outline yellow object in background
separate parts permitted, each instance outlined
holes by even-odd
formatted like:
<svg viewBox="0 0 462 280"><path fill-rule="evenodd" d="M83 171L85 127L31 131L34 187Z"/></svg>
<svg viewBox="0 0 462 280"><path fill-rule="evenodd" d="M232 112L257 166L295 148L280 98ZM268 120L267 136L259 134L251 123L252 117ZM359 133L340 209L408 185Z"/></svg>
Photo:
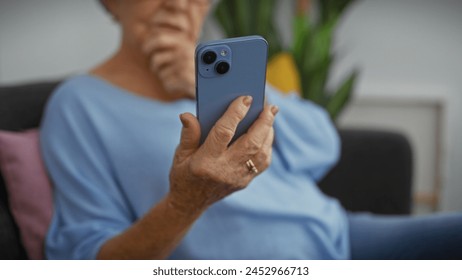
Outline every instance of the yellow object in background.
<svg viewBox="0 0 462 280"><path fill-rule="evenodd" d="M301 90L300 83L300 79L298 71L296 67L295 62L291 54L284 52L276 54L268 63L267 68L267 82L279 90L284 93L294 92L294 91L300 94Z"/></svg>

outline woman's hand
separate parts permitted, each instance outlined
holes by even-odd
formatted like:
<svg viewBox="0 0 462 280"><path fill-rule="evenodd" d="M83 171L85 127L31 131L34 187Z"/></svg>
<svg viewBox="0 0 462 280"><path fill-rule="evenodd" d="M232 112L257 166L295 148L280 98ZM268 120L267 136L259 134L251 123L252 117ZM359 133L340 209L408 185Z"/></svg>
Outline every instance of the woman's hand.
<svg viewBox="0 0 462 280"><path fill-rule="evenodd" d="M164 9L159 9L159 11L152 16L146 25L149 36L146 37L142 47L143 52L149 57L149 66L151 71L156 74L163 87L168 93L179 96L189 98L195 98L195 68L194 57L196 44L200 34L203 21L208 11L210 5L209 1L188 1L186 13L183 3L180 8L176 1L163 1Z"/></svg>
<svg viewBox="0 0 462 280"><path fill-rule="evenodd" d="M149 66L152 72L156 74L166 91L173 95L177 95L188 98L194 98L195 94L195 68L194 59L195 41L189 40L185 37L179 39L175 33L161 33L147 40L144 46L144 52L149 55Z"/></svg>
<svg viewBox="0 0 462 280"><path fill-rule="evenodd" d="M97 258L106 259L163 259L169 256L176 247L193 224L210 205L234 192L245 188L257 174L247 167L246 163L250 158L260 173L269 166L271 160L272 142L274 137L273 126L274 118L279 108L273 106L267 106L247 132L235 141L232 145L228 146L234 135L237 126L247 113L251 102L250 97L239 97L230 105L228 109L212 129L203 145L199 146L200 134L200 127L196 118L190 114L184 114L180 116L183 126L180 144L176 152L170 175L170 193L128 229L104 243Z"/></svg>
<svg viewBox="0 0 462 280"><path fill-rule="evenodd" d="M183 126L180 143L177 149L170 175L170 192L168 198L169 204L180 212L187 214L204 211L207 207L236 191L244 189L254 177L259 175L247 166L246 162L250 159L254 164L259 173L263 172L270 164L274 134L273 126L274 118L278 111L277 106L267 106L247 132L229 146L238 125L248 112L252 100L250 96L238 98L232 102L225 113L217 122L210 132L203 145L199 146L200 132L200 126L196 118L191 114L187 113L180 116Z"/></svg>

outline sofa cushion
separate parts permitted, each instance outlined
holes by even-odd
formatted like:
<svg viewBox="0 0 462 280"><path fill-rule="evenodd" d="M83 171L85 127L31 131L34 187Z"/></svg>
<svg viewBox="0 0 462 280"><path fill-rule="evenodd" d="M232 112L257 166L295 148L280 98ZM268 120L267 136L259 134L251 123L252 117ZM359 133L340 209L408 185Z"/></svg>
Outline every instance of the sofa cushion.
<svg viewBox="0 0 462 280"><path fill-rule="evenodd" d="M11 211L20 231L20 237L30 259L44 259L44 238L51 219L52 211L52 193L51 186L41 159L39 150L38 131L35 129L24 132L10 132L0 131L0 169L4 178L8 196Z"/></svg>

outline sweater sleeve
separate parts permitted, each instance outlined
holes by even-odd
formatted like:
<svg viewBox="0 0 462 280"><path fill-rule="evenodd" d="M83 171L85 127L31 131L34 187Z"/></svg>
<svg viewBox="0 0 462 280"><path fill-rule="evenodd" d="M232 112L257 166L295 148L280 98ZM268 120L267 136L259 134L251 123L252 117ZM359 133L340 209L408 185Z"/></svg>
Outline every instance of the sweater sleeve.
<svg viewBox="0 0 462 280"><path fill-rule="evenodd" d="M133 216L118 183L95 120L98 119L99 112L92 109L91 98L80 98L86 92L80 92L72 87L72 83L66 83L53 94L47 106L41 127L40 138L42 155L47 169L54 186L54 206L55 210L46 241L46 254L48 259L94 259L103 243L129 226L133 221Z"/></svg>
<svg viewBox="0 0 462 280"><path fill-rule="evenodd" d="M274 148L280 153L286 168L291 172L304 172L309 174L315 181L319 181L332 167L338 161L340 149L340 141L336 130L332 123L330 118L326 111L320 107L309 101L304 100L294 94L284 96L269 87L267 91L268 102L279 106L280 112L275 121L275 139Z"/></svg>

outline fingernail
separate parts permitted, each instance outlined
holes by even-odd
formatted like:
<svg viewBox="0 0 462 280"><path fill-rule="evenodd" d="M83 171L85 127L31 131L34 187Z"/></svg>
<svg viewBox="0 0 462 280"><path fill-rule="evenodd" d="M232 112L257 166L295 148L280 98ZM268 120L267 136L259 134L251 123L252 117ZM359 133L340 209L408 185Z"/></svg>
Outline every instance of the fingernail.
<svg viewBox="0 0 462 280"><path fill-rule="evenodd" d="M249 107L251 104L253 99L252 96L246 96L245 98L244 96L243 102L246 107Z"/></svg>
<svg viewBox="0 0 462 280"><path fill-rule="evenodd" d="M271 106L271 111L274 116L276 116L276 115L279 111L279 110L278 106L274 105Z"/></svg>
<svg viewBox="0 0 462 280"><path fill-rule="evenodd" d="M188 128L189 126L189 122L184 119L184 114L180 114L179 117L182 124L184 128Z"/></svg>

